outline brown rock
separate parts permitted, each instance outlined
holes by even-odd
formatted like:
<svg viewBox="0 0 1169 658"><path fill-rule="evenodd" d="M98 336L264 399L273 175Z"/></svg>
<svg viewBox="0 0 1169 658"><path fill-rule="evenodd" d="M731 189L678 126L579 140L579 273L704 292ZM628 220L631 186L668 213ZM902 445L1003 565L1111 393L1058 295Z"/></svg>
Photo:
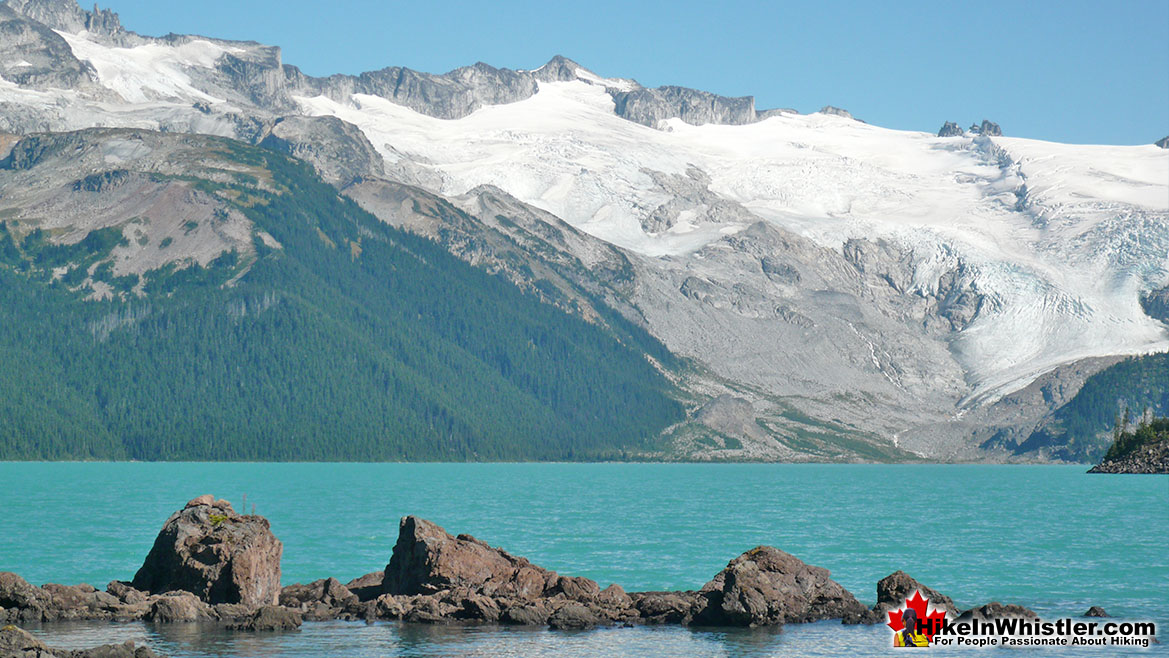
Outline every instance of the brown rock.
<svg viewBox="0 0 1169 658"><path fill-rule="evenodd" d="M269 523L264 517L237 515L229 507L204 504L209 495L191 500L183 510L172 515L165 523L144 563L135 576L132 584L134 588L154 593L178 590L192 592L208 603L243 603L252 607L277 603L280 591L280 562L283 544L271 533Z"/></svg>
<svg viewBox="0 0 1169 658"><path fill-rule="evenodd" d="M571 603L558 609L548 618L548 623L551 628L561 630L581 630L595 627L600 621L599 617L585 606L578 603Z"/></svg>
<svg viewBox="0 0 1169 658"><path fill-rule="evenodd" d="M201 506L211 506L214 502L214 497L210 494L204 494L193 499L187 502L183 509Z"/></svg>
<svg viewBox="0 0 1169 658"><path fill-rule="evenodd" d="M330 607L343 609L360 601L351 591L334 578L328 578L315 581L306 585L294 584L283 588L279 597L280 605L295 608L311 604L320 603Z"/></svg>
<svg viewBox="0 0 1169 658"><path fill-rule="evenodd" d="M383 593L384 570L370 573L346 583L345 587L358 597L361 602L370 601L376 599Z"/></svg>
<svg viewBox="0 0 1169 658"><path fill-rule="evenodd" d="M1098 606L1092 606L1084 613L1085 617L1104 618L1111 617L1102 607Z"/></svg>
<svg viewBox="0 0 1169 658"><path fill-rule="evenodd" d="M203 621L213 619L208 605L189 592L179 592L175 591L154 598L147 619L160 623L173 623Z"/></svg>
<svg viewBox="0 0 1169 658"><path fill-rule="evenodd" d="M33 657L50 655L48 648L31 634L13 625L7 625L0 629L0 657L16 656L20 657L25 656Z"/></svg>
<svg viewBox="0 0 1169 658"><path fill-rule="evenodd" d="M731 561L725 569L703 587L700 593L705 601L699 600L699 609L692 623L698 625L727 626L775 626L784 623L799 623L861 615L867 611L851 593L831 579L828 570L806 564L789 554L774 548L762 546L747 552Z"/></svg>
<svg viewBox="0 0 1169 658"><path fill-rule="evenodd" d="M503 624L528 626L539 626L547 624L551 613L547 606L539 602L529 602L512 605L503 610L500 620Z"/></svg>
<svg viewBox="0 0 1169 658"><path fill-rule="evenodd" d="M506 552L465 534L453 537L440 526L416 517L409 516L402 519L398 538L383 579L383 592L393 594L423 594L463 588L491 597L503 596L524 599L531 599L550 595L563 579L555 573L530 564L526 559L514 557ZM599 590L594 582L581 578L572 578L566 585L576 595L596 594Z"/></svg>
<svg viewBox="0 0 1169 658"><path fill-rule="evenodd" d="M633 602L633 606L646 623L653 624L688 624L691 620L699 595L694 592L637 592L629 595Z"/></svg>
<svg viewBox="0 0 1169 658"><path fill-rule="evenodd" d="M111 581L107 586L106 591L117 598L124 603L129 604L141 603L147 601L147 594L136 589L128 582L120 581Z"/></svg>
<svg viewBox="0 0 1169 658"><path fill-rule="evenodd" d="M242 621L228 624L227 629L232 630L259 631L286 631L299 629L302 624L302 617L298 612L279 606L263 606L256 610L253 614Z"/></svg>
<svg viewBox="0 0 1169 658"><path fill-rule="evenodd" d="M32 585L14 573L8 572L0 572L0 607L8 609L8 618L13 621L41 621L45 610L50 607L51 597L49 593L38 587Z"/></svg>
<svg viewBox="0 0 1169 658"><path fill-rule="evenodd" d="M633 607L633 600L624 590L620 585L612 584L599 592L595 598L600 605L616 609L624 609Z"/></svg>

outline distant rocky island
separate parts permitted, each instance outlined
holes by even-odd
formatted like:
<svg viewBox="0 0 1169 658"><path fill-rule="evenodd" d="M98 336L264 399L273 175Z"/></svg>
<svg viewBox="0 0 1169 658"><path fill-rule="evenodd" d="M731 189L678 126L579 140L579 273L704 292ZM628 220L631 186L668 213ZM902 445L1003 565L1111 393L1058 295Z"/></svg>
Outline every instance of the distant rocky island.
<svg viewBox="0 0 1169 658"><path fill-rule="evenodd" d="M735 558L698 591L627 592L616 583L603 588L588 578L560 575L463 533L455 537L436 524L414 516L404 517L387 567L343 584L334 577L280 588L282 545L263 516L237 514L228 502L205 495L194 499L168 518L143 564L131 581L112 581L103 592L89 585L32 585L13 573L0 571L0 625L85 620L213 624L235 631L296 631L304 621L344 620L369 622L387 620L426 624L496 624L581 630L597 626L682 625L697 627L770 627L835 619L847 624L879 624L914 591L920 591L938 606L961 618L1036 617L1035 613L1021 606L992 603L962 611L948 598L898 570L876 584L877 603L869 608L829 576L830 572L773 547L759 546ZM150 649L126 644L99 648L109 653L54 651L14 625L0 631L0 656L14 655L103 656L151 657Z"/></svg>
<svg viewBox="0 0 1169 658"><path fill-rule="evenodd" d="M1100 463L1087 472L1092 473L1149 474L1169 474L1169 418L1158 418L1147 421L1143 421L1132 431L1118 431L1111 446Z"/></svg>

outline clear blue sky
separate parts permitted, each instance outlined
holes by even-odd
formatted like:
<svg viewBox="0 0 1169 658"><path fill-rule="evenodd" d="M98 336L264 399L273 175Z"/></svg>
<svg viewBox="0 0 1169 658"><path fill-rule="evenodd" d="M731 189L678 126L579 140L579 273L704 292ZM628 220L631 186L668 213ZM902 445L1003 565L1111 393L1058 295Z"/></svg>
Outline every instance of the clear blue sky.
<svg viewBox="0 0 1169 658"><path fill-rule="evenodd" d="M533 68L560 53L605 76L632 77L647 86L677 84L729 95L755 95L758 108L791 107L805 113L829 104L849 109L858 118L886 127L934 131L947 119L966 126L985 117L1001 124L1005 134L1076 143L1143 144L1169 135L1169 0L1080 1L874 2L804 1L800 2L692 1L630 3L610 0L588 2L336 0L329 2L290 0L206 0L178 3L155 0L109 0L126 27L144 34L185 33L258 41L283 47L285 61L313 75L353 73L397 65L438 73L478 61L509 68Z"/></svg>

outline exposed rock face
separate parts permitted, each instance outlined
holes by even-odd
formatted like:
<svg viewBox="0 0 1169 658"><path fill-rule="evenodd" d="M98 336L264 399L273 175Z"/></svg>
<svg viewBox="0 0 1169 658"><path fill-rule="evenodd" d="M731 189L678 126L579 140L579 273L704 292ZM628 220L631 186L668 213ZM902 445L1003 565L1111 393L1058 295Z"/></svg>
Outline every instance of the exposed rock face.
<svg viewBox="0 0 1169 658"><path fill-rule="evenodd" d="M819 114L824 114L838 116L849 119L854 119L853 115L847 110L829 105L827 105L819 110Z"/></svg>
<svg viewBox="0 0 1169 658"><path fill-rule="evenodd" d="M828 570L806 564L790 554L770 547L760 546L736 558L700 590L706 605L695 616L693 623L697 625L726 626L770 626L858 616L865 613L864 606L848 591L831 579Z"/></svg>
<svg viewBox="0 0 1169 658"><path fill-rule="evenodd" d="M179 592L175 591L154 599L147 617L150 620L161 623L181 623L202 621L214 618L208 605L189 592Z"/></svg>
<svg viewBox="0 0 1169 658"><path fill-rule="evenodd" d="M940 129L937 134L938 137L944 137L961 136L965 134L958 124L948 121L946 121Z"/></svg>
<svg viewBox="0 0 1169 658"><path fill-rule="evenodd" d="M89 82L92 69L74 56L71 49L64 39L45 25L13 9L21 3L8 2L0 5L0 77L7 81L36 89L54 88L74 88ZM10 119L0 120L0 129L13 127Z"/></svg>
<svg viewBox="0 0 1169 658"><path fill-rule="evenodd" d="M981 124L972 124L969 130L971 133L990 137L993 136L1001 136L1002 132L999 125L986 119L984 119Z"/></svg>
<svg viewBox="0 0 1169 658"><path fill-rule="evenodd" d="M1166 137L1161 139L1156 142L1155 141L1155 145L1161 148L1169 149L1169 136Z"/></svg>
<svg viewBox="0 0 1169 658"><path fill-rule="evenodd" d="M639 88L631 90L620 90L612 87L608 91L614 100L616 113L623 118L651 127L657 127L660 121L671 118L679 118L692 125L715 124L740 125L757 121L753 96L732 98L677 86L663 86L655 89Z"/></svg>
<svg viewBox="0 0 1169 658"><path fill-rule="evenodd" d="M1146 314L1151 317L1162 321L1169 324L1169 285L1158 289L1149 291L1142 294L1140 298L1141 305Z"/></svg>
<svg viewBox="0 0 1169 658"><path fill-rule="evenodd" d="M537 82L532 76L507 69L499 69L481 62L472 66L462 67L441 75L419 72L404 67L391 67L354 76L335 75L324 78L311 78L290 67L290 82L299 94L325 95L335 99L347 99L354 94L374 95L436 118L459 119L486 105L516 102L530 97L536 92Z"/></svg>
<svg viewBox="0 0 1169 658"><path fill-rule="evenodd" d="M383 159L366 137L357 127L331 116L315 117L289 116L278 120L259 145L310 162L325 181L342 188L362 176L379 176L383 174Z"/></svg>
<svg viewBox="0 0 1169 658"><path fill-rule="evenodd" d="M151 592L181 590L193 593L206 603L240 603L252 607L276 603L280 593L280 564L282 545L271 532L269 522L262 517L237 515L226 500L212 501L210 495L204 495L189 502L186 507L168 519L132 583L135 588Z"/></svg>

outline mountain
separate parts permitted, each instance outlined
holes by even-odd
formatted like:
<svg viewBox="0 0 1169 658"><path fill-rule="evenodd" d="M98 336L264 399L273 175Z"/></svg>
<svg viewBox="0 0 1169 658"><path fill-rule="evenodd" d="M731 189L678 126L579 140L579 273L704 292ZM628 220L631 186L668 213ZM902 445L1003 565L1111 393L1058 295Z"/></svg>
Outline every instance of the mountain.
<svg viewBox="0 0 1169 658"><path fill-rule="evenodd" d="M618 321L608 331L527 296L504 279L464 264L435 243L383 224L338 193L298 159L223 138L125 129L91 129L22 138L0 164L0 280L0 344L6 357L0 367L0 456L23 459L335 460L597 459L655 452L660 431L683 417L659 368L676 366L660 344ZM661 362L635 345L639 337ZM102 171L112 157L118 168Z"/></svg>
<svg viewBox="0 0 1169 658"><path fill-rule="evenodd" d="M583 321L664 364L688 413L661 434L666 455L698 459L1026 459L1054 455L1050 445L1017 452L1035 428L1071 398L1092 374L1126 355L1169 349L1162 298L1169 287L1169 157L1162 148L1065 145L1012 137L986 119L974 131L944 130L946 136L884 129L830 107L811 115L755 108L754 101L677 87L646 88L631 79L604 78L561 56L534 70L512 71L480 63L439 75L392 67L355 76L312 77L282 62L278 47L192 36L144 37L124 29L111 11L83 11L71 0L11 0L0 8L0 128L22 143L33 133L74 131L100 126L227 137L305 160L335 189L387 225L433 240L463 261L511 281L529 296ZM185 207L169 221L194 222L191 239L173 243L175 262L205 264L237 240L202 210ZM99 188L116 174L126 146L117 146L78 181ZM169 261L140 253L113 271L142 274ZM146 289L102 281L94 291L132 301ZM68 205L45 187L45 196L7 204L30 222L29 203ZM104 201L112 209L143 201L111 194ZM51 232L46 241L70 244L82 235ZM168 163L171 176L196 163Z"/></svg>

